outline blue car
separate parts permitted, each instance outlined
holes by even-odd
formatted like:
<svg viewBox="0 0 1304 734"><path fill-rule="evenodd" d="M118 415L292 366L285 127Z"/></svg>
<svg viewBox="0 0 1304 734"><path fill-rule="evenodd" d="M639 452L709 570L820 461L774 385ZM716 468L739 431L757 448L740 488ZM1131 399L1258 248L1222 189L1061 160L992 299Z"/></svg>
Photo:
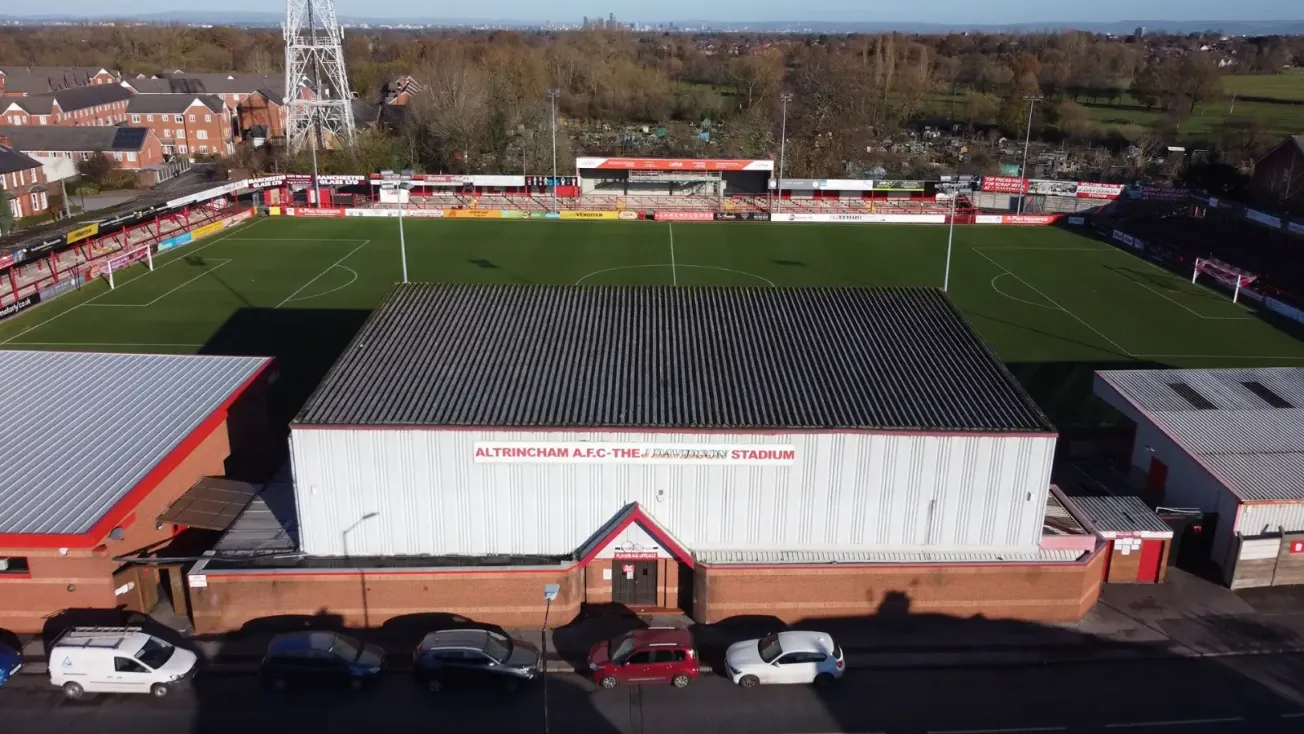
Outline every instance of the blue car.
<svg viewBox="0 0 1304 734"><path fill-rule="evenodd" d="M0 687L4 686L8 679L16 675L22 669L22 656L20 652L4 645L0 645Z"/></svg>
<svg viewBox="0 0 1304 734"><path fill-rule="evenodd" d="M363 643L349 636L329 631L312 631L279 635L272 640L261 666L261 675L266 684L278 691L297 684L318 687L336 684L345 684L354 689L359 689L379 675L383 669L384 651L377 646Z"/></svg>

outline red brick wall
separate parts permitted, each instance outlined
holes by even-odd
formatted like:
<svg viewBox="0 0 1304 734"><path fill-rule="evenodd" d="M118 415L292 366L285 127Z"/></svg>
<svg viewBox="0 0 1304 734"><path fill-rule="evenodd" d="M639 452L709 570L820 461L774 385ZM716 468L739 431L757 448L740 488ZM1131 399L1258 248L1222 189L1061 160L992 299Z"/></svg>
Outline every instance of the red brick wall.
<svg viewBox="0 0 1304 734"><path fill-rule="evenodd" d="M159 139L162 147L172 146L172 152L178 155L192 156L201 154L200 148L207 148L206 153L211 154L227 155L232 139L228 111L214 112L206 107L194 106L184 113L180 113L181 122L176 122L177 114L139 114L139 121L132 114L130 124L149 127ZM182 145L187 150L181 151ZM200 138L201 133L206 137Z"/></svg>
<svg viewBox="0 0 1304 734"><path fill-rule="evenodd" d="M903 595L909 602L910 614L941 614L959 617L981 614L991 617L1037 621L1076 621L1095 603L1099 590L1102 557L1099 553L1087 563L1028 566L871 566L824 568L776 568L754 569L699 565L695 572L694 617L708 623L742 615L774 616L788 622L817 618L870 616L877 614L885 600Z"/></svg>
<svg viewBox="0 0 1304 734"><path fill-rule="evenodd" d="M97 556L89 549L70 549L65 557L54 549L0 548L0 557L27 557L31 577L26 579L0 577L0 627L17 632L39 632L46 616L63 609L76 608L114 608L120 600L115 598L112 575L120 565L111 557L130 553L171 536L171 526L156 527L156 518L197 480L206 475L221 475L228 452L228 426L224 422L193 451L142 500L124 523L124 538L118 541L102 539L107 551Z"/></svg>
<svg viewBox="0 0 1304 734"><path fill-rule="evenodd" d="M277 104L268 102L262 95L253 95L243 101L238 108L239 128L242 132L250 130L253 126L266 125L269 138L279 138L284 135L282 120L282 106Z"/></svg>
<svg viewBox="0 0 1304 734"><path fill-rule="evenodd" d="M43 213L49 209L48 192L34 191L34 189L44 189L47 183L43 169L40 165L24 171L0 174L4 181L5 192L18 204L18 217L25 217ZM38 199L34 202L32 198L34 193Z"/></svg>
<svg viewBox="0 0 1304 734"><path fill-rule="evenodd" d="M557 583L562 587L558 598L552 605L547 622L553 627L566 624L578 614L583 592L579 569L537 571L453 572L356 572L304 574L208 574L206 587L189 589L195 632L210 633L234 630L255 619L284 615L329 615L341 617L348 627L381 627L386 620L399 616L423 613L453 613L484 623L513 627L541 627L545 611L544 584Z"/></svg>
<svg viewBox="0 0 1304 734"><path fill-rule="evenodd" d="M585 602L593 604L611 603L612 599L613 580L603 578L603 570L613 570L613 559L605 558L595 558L583 571L584 580ZM657 607L676 608L679 603L679 585L680 563L673 559L658 559Z"/></svg>

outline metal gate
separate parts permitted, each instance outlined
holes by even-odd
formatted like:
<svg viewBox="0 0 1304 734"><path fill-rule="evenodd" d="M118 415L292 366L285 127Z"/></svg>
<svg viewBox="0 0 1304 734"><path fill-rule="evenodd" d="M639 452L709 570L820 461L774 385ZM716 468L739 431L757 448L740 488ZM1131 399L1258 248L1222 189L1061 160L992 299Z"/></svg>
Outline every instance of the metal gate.
<svg viewBox="0 0 1304 734"><path fill-rule="evenodd" d="M613 580L612 597L613 602L634 606L654 606L658 604L657 593L658 582L657 571L658 562L654 560L647 561L625 560L616 559L612 563L612 576Z"/></svg>

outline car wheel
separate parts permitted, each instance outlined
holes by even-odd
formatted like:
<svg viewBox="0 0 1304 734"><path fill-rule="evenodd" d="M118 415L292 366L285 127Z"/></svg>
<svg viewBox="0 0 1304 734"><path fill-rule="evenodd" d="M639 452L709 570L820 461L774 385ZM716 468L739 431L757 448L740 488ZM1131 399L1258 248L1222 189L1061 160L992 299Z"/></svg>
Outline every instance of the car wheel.
<svg viewBox="0 0 1304 734"><path fill-rule="evenodd" d="M75 682L68 682L63 685L63 691L68 698L76 700L82 698L85 692L82 686Z"/></svg>
<svg viewBox="0 0 1304 734"><path fill-rule="evenodd" d="M431 678L426 682L426 686L429 691L435 693L441 692L444 688L442 680L435 678Z"/></svg>
<svg viewBox="0 0 1304 734"><path fill-rule="evenodd" d="M519 681L515 678L510 678L510 677L504 680L504 688L508 693L514 692L518 689L519 685Z"/></svg>
<svg viewBox="0 0 1304 734"><path fill-rule="evenodd" d="M675 676L672 680L672 685L677 688L685 688L690 684L691 680L689 676L682 674Z"/></svg>
<svg viewBox="0 0 1304 734"><path fill-rule="evenodd" d="M150 690L151 695L157 698L164 698L170 694L170 688L165 684L159 683L153 685Z"/></svg>
<svg viewBox="0 0 1304 734"><path fill-rule="evenodd" d="M744 688L753 688L760 684L759 677L752 675L745 675L739 679L739 685Z"/></svg>
<svg viewBox="0 0 1304 734"><path fill-rule="evenodd" d="M613 689L619 686L619 680L613 676L606 676L601 679L600 684L604 689Z"/></svg>
<svg viewBox="0 0 1304 734"><path fill-rule="evenodd" d="M833 675L826 673L821 673L816 676L814 680L814 684L819 687L829 687L834 683L835 679Z"/></svg>

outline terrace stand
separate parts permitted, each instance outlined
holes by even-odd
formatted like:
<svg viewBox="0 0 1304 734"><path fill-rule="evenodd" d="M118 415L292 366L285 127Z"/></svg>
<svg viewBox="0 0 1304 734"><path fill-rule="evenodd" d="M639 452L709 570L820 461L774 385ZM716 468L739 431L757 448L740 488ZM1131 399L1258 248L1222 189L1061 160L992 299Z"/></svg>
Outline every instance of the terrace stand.
<svg viewBox="0 0 1304 734"><path fill-rule="evenodd" d="M1243 271L1227 263L1211 258L1207 259L1197 258L1195 264L1192 280L1192 284L1196 283L1199 276L1202 272L1208 275L1215 281L1232 289L1233 293L1233 303L1238 303L1240 291L1254 282L1259 276Z"/></svg>

